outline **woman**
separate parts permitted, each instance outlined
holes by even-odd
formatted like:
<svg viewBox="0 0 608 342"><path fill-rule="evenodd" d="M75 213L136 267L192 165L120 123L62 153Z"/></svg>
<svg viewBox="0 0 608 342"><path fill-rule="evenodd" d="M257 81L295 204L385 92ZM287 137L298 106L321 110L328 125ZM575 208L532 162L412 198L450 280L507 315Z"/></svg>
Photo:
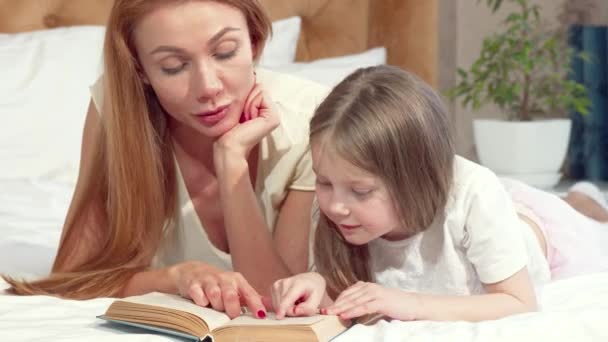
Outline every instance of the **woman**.
<svg viewBox="0 0 608 342"><path fill-rule="evenodd" d="M267 92L256 82L255 61L260 56L271 28L269 20L256 0L173 1L161 0L116 0L108 21L105 45L105 73L103 79L92 87L92 98L84 128L80 174L64 226L59 250L50 277L32 282L22 282L7 278L15 294L47 294L79 299L107 296L129 296L155 291L180 294L203 306L209 305L232 316L239 315L241 303L261 317L266 313L258 293L267 293L273 281L307 269L310 208L313 200L314 178L310 165L306 127L313 107L302 110L272 102ZM323 87L312 92L323 96Z"/></svg>

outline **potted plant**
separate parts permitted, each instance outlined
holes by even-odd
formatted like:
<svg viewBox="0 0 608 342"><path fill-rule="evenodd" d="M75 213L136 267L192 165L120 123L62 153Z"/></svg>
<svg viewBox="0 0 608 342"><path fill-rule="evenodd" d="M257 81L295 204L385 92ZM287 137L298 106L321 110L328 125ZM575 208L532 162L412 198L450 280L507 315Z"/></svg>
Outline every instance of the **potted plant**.
<svg viewBox="0 0 608 342"><path fill-rule="evenodd" d="M502 30L484 39L480 54L468 70L458 69L458 83L447 93L451 99L460 99L464 107L469 106L476 110L487 104L495 104L504 114L506 120L476 119L473 123L475 144L480 162L500 175L516 178L538 187L549 187L555 185L561 177L559 171L566 155L571 125L568 113L575 111L584 114L589 111L590 102L584 86L569 78L572 58L584 58L568 46L566 31L562 28L549 28L541 19L539 6L533 4L528 0L508 0L515 5L502 24ZM494 13L500 8L504 0L485 0Z"/></svg>

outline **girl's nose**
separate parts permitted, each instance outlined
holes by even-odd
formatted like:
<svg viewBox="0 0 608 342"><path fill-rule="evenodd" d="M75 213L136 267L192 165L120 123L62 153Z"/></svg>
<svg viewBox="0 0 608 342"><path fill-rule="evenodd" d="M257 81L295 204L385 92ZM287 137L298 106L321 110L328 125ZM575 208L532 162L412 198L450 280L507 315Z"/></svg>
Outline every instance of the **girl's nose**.
<svg viewBox="0 0 608 342"><path fill-rule="evenodd" d="M333 200L330 207L331 211L334 215L343 216L348 216L350 213L350 211L343 201L339 201Z"/></svg>

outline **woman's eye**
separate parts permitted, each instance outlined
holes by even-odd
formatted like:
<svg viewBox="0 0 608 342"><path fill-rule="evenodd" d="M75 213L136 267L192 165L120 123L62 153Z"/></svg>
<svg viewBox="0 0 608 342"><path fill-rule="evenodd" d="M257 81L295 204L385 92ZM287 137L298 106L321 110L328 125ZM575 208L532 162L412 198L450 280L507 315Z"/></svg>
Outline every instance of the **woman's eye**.
<svg viewBox="0 0 608 342"><path fill-rule="evenodd" d="M162 70L164 73L170 75L174 75L178 73L184 69L186 65L186 63L183 63L178 66L169 68L163 67Z"/></svg>
<svg viewBox="0 0 608 342"><path fill-rule="evenodd" d="M233 40L229 40L222 42L216 46L215 51L213 55L219 60L222 60L229 59L235 56L238 50L239 46L238 42L237 42Z"/></svg>
<svg viewBox="0 0 608 342"><path fill-rule="evenodd" d="M237 49L234 49L234 50L226 52L217 52L215 55L217 59L222 60L230 59L236 55Z"/></svg>

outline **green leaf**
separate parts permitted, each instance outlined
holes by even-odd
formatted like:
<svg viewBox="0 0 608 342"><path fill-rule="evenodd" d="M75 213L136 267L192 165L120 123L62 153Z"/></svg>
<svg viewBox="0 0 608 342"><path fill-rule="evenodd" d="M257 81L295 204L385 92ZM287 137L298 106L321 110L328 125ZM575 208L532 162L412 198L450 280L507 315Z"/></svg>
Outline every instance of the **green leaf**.
<svg viewBox="0 0 608 342"><path fill-rule="evenodd" d="M468 69L457 69L458 84L448 92L455 99L462 99L463 105L478 109L482 104L491 103L510 113L514 117L527 118L546 114L553 115L560 113L565 116L569 110L576 110L582 113L589 112L590 103L585 86L568 79L568 75L572 74L572 58L593 60L595 56L590 56L567 47L560 32L548 28L542 24L540 7L529 0L510 0L516 7L506 14L506 19L496 33L489 34L483 41L479 56ZM486 0L485 4L491 9L497 9L504 1ZM528 100L524 107L522 100L525 96ZM525 86L524 79L529 79Z"/></svg>
<svg viewBox="0 0 608 342"><path fill-rule="evenodd" d="M466 79L467 79L468 75L464 69L460 68L458 68L457 71L458 74L461 78Z"/></svg>

